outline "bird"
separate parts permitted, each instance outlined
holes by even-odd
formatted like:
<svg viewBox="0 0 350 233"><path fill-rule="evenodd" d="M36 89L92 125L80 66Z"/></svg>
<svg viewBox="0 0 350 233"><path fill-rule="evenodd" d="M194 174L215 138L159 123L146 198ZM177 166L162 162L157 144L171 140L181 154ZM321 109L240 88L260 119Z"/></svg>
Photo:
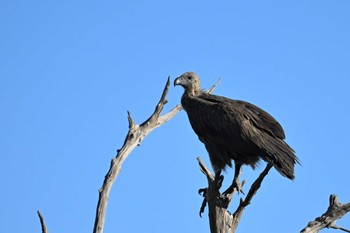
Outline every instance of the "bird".
<svg viewBox="0 0 350 233"><path fill-rule="evenodd" d="M214 171L218 186L221 187L223 177L220 173L228 167L232 167L232 160L235 166L234 178L231 185L225 192L232 192L234 188L241 192L241 186L238 179L242 165L249 165L254 169L261 159L272 164L275 169L283 176L292 180L295 178L294 171L294 164L301 164L293 149L284 141L285 135L283 128L270 114L257 106L248 102L240 100L236 100L221 96L207 93L201 89L199 76L194 72L185 72L174 80L174 86L181 86L185 89L181 99L181 104L188 116L190 124L200 140L204 145L209 155L210 161Z"/></svg>

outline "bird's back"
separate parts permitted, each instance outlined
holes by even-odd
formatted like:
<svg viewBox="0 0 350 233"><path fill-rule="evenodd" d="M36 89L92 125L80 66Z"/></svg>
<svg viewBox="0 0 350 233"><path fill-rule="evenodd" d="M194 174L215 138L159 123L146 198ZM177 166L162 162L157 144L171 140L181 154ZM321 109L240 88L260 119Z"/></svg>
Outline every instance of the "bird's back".
<svg viewBox="0 0 350 233"><path fill-rule="evenodd" d="M205 145L211 157L224 156L243 164L248 164L254 167L259 158L272 162L281 174L290 178L294 178L294 164L299 161L294 154L294 150L287 145L283 140L285 137L284 131L280 124L268 113L260 108L247 102L238 100L234 100L224 97L201 92L198 96L193 96L184 94L181 101L184 108L188 115L192 127L200 139ZM226 158L222 160L229 166Z"/></svg>

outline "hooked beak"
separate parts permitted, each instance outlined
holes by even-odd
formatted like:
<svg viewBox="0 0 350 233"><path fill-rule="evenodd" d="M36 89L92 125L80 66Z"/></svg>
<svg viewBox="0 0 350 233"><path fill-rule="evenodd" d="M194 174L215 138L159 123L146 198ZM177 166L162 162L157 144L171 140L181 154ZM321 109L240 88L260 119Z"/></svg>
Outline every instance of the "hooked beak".
<svg viewBox="0 0 350 233"><path fill-rule="evenodd" d="M174 86L178 85L182 85L183 83L183 79L181 76L177 78L174 80Z"/></svg>

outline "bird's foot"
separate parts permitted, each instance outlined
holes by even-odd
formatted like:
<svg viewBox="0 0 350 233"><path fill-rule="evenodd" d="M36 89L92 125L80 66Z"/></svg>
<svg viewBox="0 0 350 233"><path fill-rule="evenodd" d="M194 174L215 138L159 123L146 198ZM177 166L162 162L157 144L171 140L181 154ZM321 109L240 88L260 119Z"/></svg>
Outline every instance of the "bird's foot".
<svg viewBox="0 0 350 233"><path fill-rule="evenodd" d="M222 175L218 175L220 176L215 176L215 181L217 190L220 190L221 186L222 188L223 179L224 181L224 176Z"/></svg>
<svg viewBox="0 0 350 233"><path fill-rule="evenodd" d="M225 196L231 195L235 190L239 193L242 193L244 196L245 194L242 188L243 188L244 183L245 185L245 180L244 180L241 182L238 181L238 179L234 179L234 180L228 189L225 190L222 195Z"/></svg>
<svg viewBox="0 0 350 233"><path fill-rule="evenodd" d="M203 196L204 197L203 200L199 213L199 214L201 218L203 213L204 213L207 202L206 198L207 188L202 188L198 190L199 195Z"/></svg>
<svg viewBox="0 0 350 233"><path fill-rule="evenodd" d="M205 197L207 190L207 188L202 188L198 190L198 194L204 197Z"/></svg>

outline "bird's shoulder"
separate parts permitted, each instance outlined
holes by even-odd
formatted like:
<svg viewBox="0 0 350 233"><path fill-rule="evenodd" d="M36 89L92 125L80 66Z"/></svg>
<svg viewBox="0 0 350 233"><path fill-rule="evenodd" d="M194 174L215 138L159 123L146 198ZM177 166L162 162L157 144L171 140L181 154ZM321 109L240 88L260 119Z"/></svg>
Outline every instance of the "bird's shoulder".
<svg viewBox="0 0 350 233"><path fill-rule="evenodd" d="M256 127L278 138L283 139L285 138L284 130L277 120L267 112L259 107L255 105L245 101L232 99L222 96L205 93L201 93L198 97L199 98L208 105L215 105L217 109L220 109L223 113L228 114L237 114L241 117L243 117L248 120Z"/></svg>

